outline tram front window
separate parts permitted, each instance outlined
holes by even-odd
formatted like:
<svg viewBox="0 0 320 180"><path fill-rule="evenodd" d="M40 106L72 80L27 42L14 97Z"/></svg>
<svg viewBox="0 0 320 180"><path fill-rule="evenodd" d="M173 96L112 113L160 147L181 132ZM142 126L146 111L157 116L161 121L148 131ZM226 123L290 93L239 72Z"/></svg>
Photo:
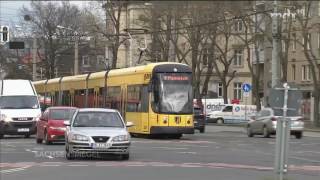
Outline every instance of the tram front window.
<svg viewBox="0 0 320 180"><path fill-rule="evenodd" d="M157 96L160 98L155 98L159 101L155 104L159 107L157 108L160 113L173 114L188 114L193 112L192 99L192 93L191 74L183 73L162 73L157 76L157 89L155 96Z"/></svg>

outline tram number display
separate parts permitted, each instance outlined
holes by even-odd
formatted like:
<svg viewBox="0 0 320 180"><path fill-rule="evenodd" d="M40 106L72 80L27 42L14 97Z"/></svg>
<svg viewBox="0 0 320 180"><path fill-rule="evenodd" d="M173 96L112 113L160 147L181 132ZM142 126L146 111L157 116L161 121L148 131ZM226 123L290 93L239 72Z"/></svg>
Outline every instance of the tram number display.
<svg viewBox="0 0 320 180"><path fill-rule="evenodd" d="M188 81L189 79L189 77L188 76L174 75L164 75L163 78L164 80L169 81Z"/></svg>

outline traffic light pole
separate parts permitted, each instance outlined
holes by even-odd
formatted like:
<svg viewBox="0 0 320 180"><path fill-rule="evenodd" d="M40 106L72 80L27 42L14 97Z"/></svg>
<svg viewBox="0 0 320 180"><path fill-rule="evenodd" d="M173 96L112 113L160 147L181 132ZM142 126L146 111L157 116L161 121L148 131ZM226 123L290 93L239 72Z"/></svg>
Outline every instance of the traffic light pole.
<svg viewBox="0 0 320 180"><path fill-rule="evenodd" d="M32 56L33 54L32 58L33 56L32 61L32 78L34 82L37 78L36 73L37 75L36 71L36 67L37 51L37 40L35 36L33 39L33 52Z"/></svg>

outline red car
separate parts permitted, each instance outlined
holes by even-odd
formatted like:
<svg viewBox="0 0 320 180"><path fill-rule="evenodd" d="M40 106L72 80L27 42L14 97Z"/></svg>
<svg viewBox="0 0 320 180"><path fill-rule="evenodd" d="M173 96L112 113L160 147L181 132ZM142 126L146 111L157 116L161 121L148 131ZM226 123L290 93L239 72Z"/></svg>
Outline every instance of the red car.
<svg viewBox="0 0 320 180"><path fill-rule="evenodd" d="M64 142L65 129L66 129L64 122L66 120L71 120L74 113L77 109L78 108L72 107L49 107L43 113L40 119L37 123L36 143L41 144L44 140L45 144L50 144L53 142Z"/></svg>

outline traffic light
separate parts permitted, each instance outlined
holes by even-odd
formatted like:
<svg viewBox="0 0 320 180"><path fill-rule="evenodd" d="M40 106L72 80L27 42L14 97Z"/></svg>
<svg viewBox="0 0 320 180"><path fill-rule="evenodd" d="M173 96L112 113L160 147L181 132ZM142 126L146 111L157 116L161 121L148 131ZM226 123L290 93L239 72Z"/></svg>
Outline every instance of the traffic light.
<svg viewBox="0 0 320 180"><path fill-rule="evenodd" d="M0 35L0 39L1 43L5 43L9 42L9 27L7 26L1 26L0 33L1 37Z"/></svg>

